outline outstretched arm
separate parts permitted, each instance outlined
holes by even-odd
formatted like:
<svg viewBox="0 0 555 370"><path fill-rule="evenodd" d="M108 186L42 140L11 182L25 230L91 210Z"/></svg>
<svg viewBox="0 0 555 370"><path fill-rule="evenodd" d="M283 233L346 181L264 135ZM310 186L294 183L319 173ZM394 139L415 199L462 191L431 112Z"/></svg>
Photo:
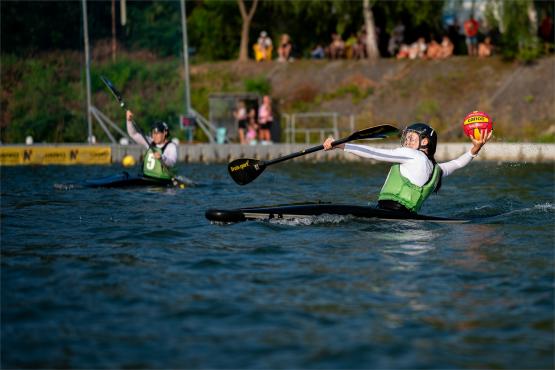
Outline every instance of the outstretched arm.
<svg viewBox="0 0 555 370"><path fill-rule="evenodd" d="M133 114L130 110L126 110L126 123L127 131L130 136L137 144L145 146L147 148L149 147L149 143L145 141L145 140L141 134L135 129L133 122Z"/></svg>
<svg viewBox="0 0 555 370"><path fill-rule="evenodd" d="M404 163L416 159L419 153L413 149L403 147L394 149L384 149L363 145L346 143L348 144L342 144L332 147L331 143L334 141L334 137L330 137L324 141L323 145L325 150L330 150L335 148L339 148L363 158L367 158L392 163Z"/></svg>
<svg viewBox="0 0 555 370"><path fill-rule="evenodd" d="M492 130L486 135L486 130L482 130L481 135L481 139L474 139L472 136L471 138L473 145L470 150L459 157L453 160L439 164L442 170L442 176L447 176L451 174L455 171L468 165L477 155L481 149L492 136Z"/></svg>

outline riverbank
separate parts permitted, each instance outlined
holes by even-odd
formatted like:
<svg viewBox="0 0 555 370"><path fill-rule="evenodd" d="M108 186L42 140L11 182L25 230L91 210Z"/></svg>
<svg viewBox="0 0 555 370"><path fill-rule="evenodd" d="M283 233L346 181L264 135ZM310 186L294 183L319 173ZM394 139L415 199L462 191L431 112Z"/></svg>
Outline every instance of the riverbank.
<svg viewBox="0 0 555 370"><path fill-rule="evenodd" d="M456 142L465 140L461 128L462 118L470 111L478 109L488 112L495 121L495 136L504 142L555 142L555 56L545 57L530 65L506 62L498 57L483 59L461 56L443 60L407 60L381 59L375 62L346 60L331 61L298 60L292 63L268 62L263 63L230 61L192 65L190 71L191 102L194 109L205 117L210 118L210 96L214 94L247 92L272 95L276 117L307 112L333 112L341 116L353 115L354 130L381 123L395 123L401 127L415 121L428 122L440 133L443 141ZM85 142L87 134L86 99L79 54L58 52L24 60L11 56L3 56L1 78L0 140L6 144L23 143L29 134L38 142ZM122 54L116 63L106 60L94 60L91 67L92 105L123 128L124 114L100 79L101 75L109 77L121 91L143 130L148 131L151 122L162 119L170 125L173 136L185 141L185 131L179 129L179 118L183 111L183 74L181 60L172 58L146 61L140 54ZM93 120L93 134L99 143L110 140L97 122ZM201 130L196 130L195 141L207 141Z"/></svg>
<svg viewBox="0 0 555 370"><path fill-rule="evenodd" d="M124 157L130 155L138 162L144 152L144 147L137 145L96 145L88 146L80 144L65 144L63 145L6 145L0 146L0 165L93 164L101 164L120 163ZM225 163L238 158L250 158L262 160L272 159L306 149L308 145L302 144L287 144L257 145L253 146L234 144L195 144L191 145L181 144L178 148L178 161L186 163ZM555 144L525 143L489 143L482 150L476 160L507 162L521 162L544 163L555 162ZM353 155L337 150L328 152L321 151L297 158L298 160L315 161L352 161L361 159ZM437 161L444 161L452 159L467 151L470 147L468 143L447 143L438 145L436 156ZM384 148L394 148L399 144L390 143L386 144L373 144L373 146Z"/></svg>

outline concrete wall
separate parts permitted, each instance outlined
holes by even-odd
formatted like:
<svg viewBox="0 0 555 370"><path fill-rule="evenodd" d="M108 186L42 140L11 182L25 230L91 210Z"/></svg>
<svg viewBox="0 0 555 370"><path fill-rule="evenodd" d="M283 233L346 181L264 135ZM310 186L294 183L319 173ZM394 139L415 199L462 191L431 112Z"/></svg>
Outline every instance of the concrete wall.
<svg viewBox="0 0 555 370"><path fill-rule="evenodd" d="M178 162L197 163L225 163L237 158L272 159L306 149L306 144L282 144L249 146L236 144L197 144L193 145L181 144L178 151ZM502 161L513 162L555 162L555 144L523 143L488 143L482 150L476 160ZM470 149L471 143L447 143L438 145L436 156L437 161L451 160ZM331 160L361 160L357 157L338 150L328 152L320 151L297 158L296 160L320 161ZM135 145L124 146L120 145L112 145L112 162L120 162L125 155L132 155L137 160L144 151L142 147ZM399 144L380 144L372 143L373 146L383 148L395 148Z"/></svg>

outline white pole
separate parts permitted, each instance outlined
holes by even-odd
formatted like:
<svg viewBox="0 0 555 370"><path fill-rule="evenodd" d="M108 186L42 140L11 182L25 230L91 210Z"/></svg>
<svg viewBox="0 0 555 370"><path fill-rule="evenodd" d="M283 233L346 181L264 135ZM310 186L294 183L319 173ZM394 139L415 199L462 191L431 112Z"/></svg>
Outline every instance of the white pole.
<svg viewBox="0 0 555 370"><path fill-rule="evenodd" d="M184 66L185 88L184 92L185 96L185 114L188 115L190 111L191 104L190 99L190 83L189 76L188 53L187 26L186 21L186 15L185 0L180 0L181 6L182 27L183 49Z"/></svg>
<svg viewBox="0 0 555 370"><path fill-rule="evenodd" d="M91 97L90 90L91 86L90 79L90 67L89 44L88 29L86 0L82 0L83 21L84 35L85 52L86 66L86 72L87 112L88 132L88 136L87 140L89 144L92 144L92 132L91 105Z"/></svg>

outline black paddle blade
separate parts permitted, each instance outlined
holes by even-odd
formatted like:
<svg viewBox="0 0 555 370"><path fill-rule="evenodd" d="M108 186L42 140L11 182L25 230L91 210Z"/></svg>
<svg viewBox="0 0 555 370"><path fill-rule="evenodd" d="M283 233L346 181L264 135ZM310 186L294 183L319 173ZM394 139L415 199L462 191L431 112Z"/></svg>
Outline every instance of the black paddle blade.
<svg viewBox="0 0 555 370"><path fill-rule="evenodd" d="M114 96L118 101L123 108L125 105L125 104L121 95L119 91L118 91L110 80L103 76L101 76L101 79L105 84Z"/></svg>
<svg viewBox="0 0 555 370"><path fill-rule="evenodd" d="M233 161L228 164L228 171L230 175L235 182L240 185L245 185L251 182L255 179L264 171L265 167L265 163L262 161L251 159L241 158Z"/></svg>
<svg viewBox="0 0 555 370"><path fill-rule="evenodd" d="M385 138L392 135L398 134L399 130L395 127L389 124L381 125L364 129L356 132L349 136L349 140L370 139L374 139L372 138L378 139Z"/></svg>

